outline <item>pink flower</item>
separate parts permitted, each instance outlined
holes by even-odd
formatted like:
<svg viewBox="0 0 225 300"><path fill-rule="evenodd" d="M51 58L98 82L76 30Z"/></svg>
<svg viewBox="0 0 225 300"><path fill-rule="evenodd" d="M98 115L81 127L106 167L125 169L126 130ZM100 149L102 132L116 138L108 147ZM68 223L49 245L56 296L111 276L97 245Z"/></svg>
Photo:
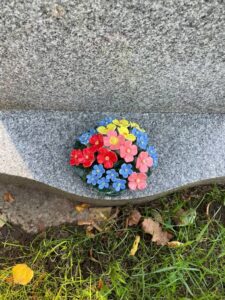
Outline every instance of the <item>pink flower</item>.
<svg viewBox="0 0 225 300"><path fill-rule="evenodd" d="M120 135L118 135L116 131L108 131L107 136L104 136L104 146L106 146L110 148L112 150L116 150L120 149L120 147L125 141L125 140L124 136Z"/></svg>
<svg viewBox="0 0 225 300"><path fill-rule="evenodd" d="M139 173L133 172L128 178L128 185L131 190L135 190L137 189L142 190L146 188L147 186L147 181L146 183L147 177L148 176L144 173Z"/></svg>
<svg viewBox="0 0 225 300"><path fill-rule="evenodd" d="M136 145L132 145L132 142L130 141L125 141L120 147L120 154L121 158L124 158L125 162L132 162L134 160L134 156L137 154L138 150L137 146Z"/></svg>
<svg viewBox="0 0 225 300"><path fill-rule="evenodd" d="M139 155L137 159L136 166L136 168L140 170L140 172L144 173L148 171L149 168L153 166L153 161L152 157L150 157L148 153L143 151L139 154Z"/></svg>

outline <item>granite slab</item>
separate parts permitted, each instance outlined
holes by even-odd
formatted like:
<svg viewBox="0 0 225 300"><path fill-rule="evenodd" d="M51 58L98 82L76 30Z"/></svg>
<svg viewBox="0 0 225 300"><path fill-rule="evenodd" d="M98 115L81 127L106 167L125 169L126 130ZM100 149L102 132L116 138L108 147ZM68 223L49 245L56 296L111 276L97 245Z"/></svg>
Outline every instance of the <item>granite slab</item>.
<svg viewBox="0 0 225 300"><path fill-rule="evenodd" d="M97 1L90 0L80 1L61 0L57 1L47 0L0 0L0 109L10 108L31 109L51 109L60 110L112 112L128 112L221 112L225 113L225 41L224 37L225 27L225 5L223 0L165 0L144 1L139 0Z"/></svg>
<svg viewBox="0 0 225 300"><path fill-rule="evenodd" d="M111 114L96 112L91 113L77 112L47 111L0 111L0 177L15 182L24 182L30 186L35 185L42 189L53 189L69 198L101 205L106 205L130 203L139 203L150 200L182 187L217 181L223 181L225 177L225 114L201 114L155 113L135 113L113 114L117 117L125 117L130 120L139 121L149 134L151 138L151 143L155 145L159 155L159 167L155 170L150 178L148 187L145 191L135 192L128 191L117 197L104 197L94 189L82 182L80 178L75 175L73 169L69 164L69 155L76 136L91 127L100 119Z"/></svg>

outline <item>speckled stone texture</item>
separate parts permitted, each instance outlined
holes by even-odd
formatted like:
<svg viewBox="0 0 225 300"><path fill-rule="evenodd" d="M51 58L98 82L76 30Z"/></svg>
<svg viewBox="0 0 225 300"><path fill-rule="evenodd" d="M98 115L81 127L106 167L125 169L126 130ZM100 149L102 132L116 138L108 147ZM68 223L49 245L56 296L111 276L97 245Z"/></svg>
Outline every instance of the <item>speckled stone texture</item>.
<svg viewBox="0 0 225 300"><path fill-rule="evenodd" d="M0 113L0 138L1 142L0 155L0 174L11 175L29 179L26 183L30 186L34 183L32 180L39 183L41 188L55 188L69 198L104 205L121 204L147 201L184 186L199 184L224 179L225 167L225 115L207 114L164 114L155 113L149 114L122 114L129 120L140 121L151 137L151 143L156 146L159 156L159 168L152 173L147 190L136 192L128 191L115 198L104 197L98 191L82 182L80 178L75 175L73 169L69 164L69 156L75 137L94 125L98 120L109 114L95 113L69 112L31 111L21 112L6 111ZM19 178L11 177L12 182L16 182ZM115 114L116 118L122 116Z"/></svg>
<svg viewBox="0 0 225 300"><path fill-rule="evenodd" d="M29 108L84 111L163 112L225 112L225 37L225 4L223 0L175 0L133 1L121 0L116 1L98 0L73 1L63 0L59 1L45 0L0 0L0 108Z"/></svg>

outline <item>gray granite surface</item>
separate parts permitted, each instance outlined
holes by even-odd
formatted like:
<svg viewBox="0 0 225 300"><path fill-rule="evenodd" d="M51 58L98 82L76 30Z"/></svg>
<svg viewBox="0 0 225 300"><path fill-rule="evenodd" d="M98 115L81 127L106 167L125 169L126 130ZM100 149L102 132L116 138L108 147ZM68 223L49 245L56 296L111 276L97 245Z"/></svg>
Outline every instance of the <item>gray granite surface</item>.
<svg viewBox="0 0 225 300"><path fill-rule="evenodd" d="M76 111L159 112L225 112L225 37L225 4L223 0L156 0L152 1L124 0L113 1L101 0L97 1L91 0L61 0L56 2L51 0L0 0L0 109L11 108L63 109Z"/></svg>
<svg viewBox="0 0 225 300"><path fill-rule="evenodd" d="M165 193L184 186L197 184L209 181L224 179L225 171L225 114L217 114L185 114L167 113L163 114L155 113L148 114L128 113L122 115L128 119L140 122L150 135L152 144L156 146L159 156L159 168L152 173L147 190L139 192L127 192L116 198L104 198L95 190L85 184L74 173L73 169L69 164L69 154L76 136L94 125L100 118L111 114L100 113L66 112L46 111L1 111L0 116L0 139L1 143L0 152L0 174L17 176L28 179L27 184L31 185L33 181L44 184L52 188L56 188L67 196L82 201L92 202L96 204L121 204L132 201L140 202L149 200ZM12 177L14 183L17 177Z"/></svg>

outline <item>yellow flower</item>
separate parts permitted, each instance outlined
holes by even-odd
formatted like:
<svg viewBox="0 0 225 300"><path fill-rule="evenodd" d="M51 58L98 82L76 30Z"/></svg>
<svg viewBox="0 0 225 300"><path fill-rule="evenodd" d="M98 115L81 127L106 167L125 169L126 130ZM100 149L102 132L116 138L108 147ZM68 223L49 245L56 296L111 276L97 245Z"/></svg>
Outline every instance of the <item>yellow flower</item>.
<svg viewBox="0 0 225 300"><path fill-rule="evenodd" d="M132 142L136 140L136 139L135 135L129 133L129 130L125 127L120 127L118 128L119 134L120 134L124 136L125 138L126 139L132 141Z"/></svg>
<svg viewBox="0 0 225 300"><path fill-rule="evenodd" d="M116 119L113 120L113 124L114 124L120 127L128 127L129 125L129 121L125 119L120 120Z"/></svg>
<svg viewBox="0 0 225 300"><path fill-rule="evenodd" d="M145 130L140 127L138 123L132 122L130 122L130 126L133 128L137 128L139 130L143 132L145 132Z"/></svg>
<svg viewBox="0 0 225 300"><path fill-rule="evenodd" d="M110 131L112 131L116 129L116 125L115 125L111 123L106 126L107 127L102 126L98 127L97 130L98 132L102 134L106 134Z"/></svg>

